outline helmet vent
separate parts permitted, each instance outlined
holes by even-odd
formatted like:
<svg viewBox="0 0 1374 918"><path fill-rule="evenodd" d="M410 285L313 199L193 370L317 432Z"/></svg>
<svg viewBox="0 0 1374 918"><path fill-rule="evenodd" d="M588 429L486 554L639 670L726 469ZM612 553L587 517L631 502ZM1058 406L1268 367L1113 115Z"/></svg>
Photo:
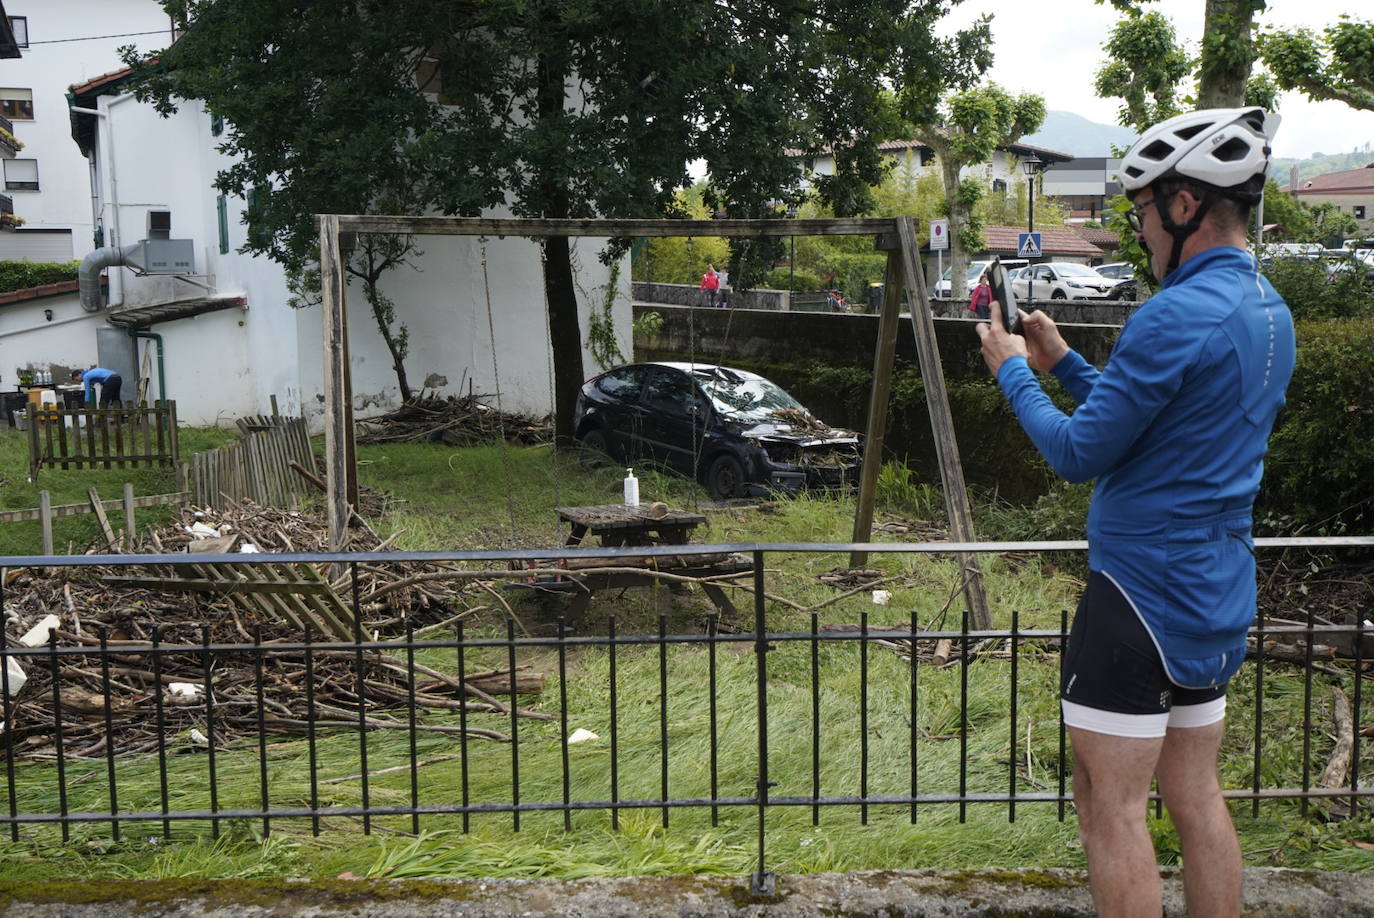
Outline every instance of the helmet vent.
<svg viewBox="0 0 1374 918"><path fill-rule="evenodd" d="M1177 130L1173 133L1180 139L1185 141L1189 140L1204 130L1209 129L1213 126L1210 122L1206 124L1200 124L1188 125Z"/></svg>
<svg viewBox="0 0 1374 918"><path fill-rule="evenodd" d="M1222 162L1233 162L1243 160L1249 155L1250 145L1244 140L1240 138L1232 138L1211 151L1211 155L1216 159Z"/></svg>
<svg viewBox="0 0 1374 918"><path fill-rule="evenodd" d="M1175 151L1174 146L1162 140L1156 140L1138 153L1139 157L1149 160L1161 161L1165 159Z"/></svg>

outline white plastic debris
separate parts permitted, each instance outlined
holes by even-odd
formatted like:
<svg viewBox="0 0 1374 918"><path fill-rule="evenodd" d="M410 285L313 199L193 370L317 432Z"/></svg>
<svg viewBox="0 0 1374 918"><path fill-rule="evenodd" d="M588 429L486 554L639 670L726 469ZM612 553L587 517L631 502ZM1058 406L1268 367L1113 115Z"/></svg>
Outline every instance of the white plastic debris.
<svg viewBox="0 0 1374 918"><path fill-rule="evenodd" d="M206 747L210 745L208 738L198 729L192 728L189 733L189 741L193 746Z"/></svg>
<svg viewBox="0 0 1374 918"><path fill-rule="evenodd" d="M203 694L204 690L201 684L181 682L173 682L168 684L167 689L168 694L173 703L189 704L198 702Z"/></svg>
<svg viewBox="0 0 1374 918"><path fill-rule="evenodd" d="M582 728L578 728L568 737L567 744L571 745L588 741L599 739L599 736L593 732Z"/></svg>
<svg viewBox="0 0 1374 918"><path fill-rule="evenodd" d="M261 553L261 549L252 543L244 542L238 550L238 553Z"/></svg>
<svg viewBox="0 0 1374 918"><path fill-rule="evenodd" d="M8 678L9 697L15 697L24 686L27 681L27 674L18 660L10 658L5 661ZM3 724L0 724L0 731L3 731Z"/></svg>
<svg viewBox="0 0 1374 918"><path fill-rule="evenodd" d="M20 643L27 647L33 648L45 645L49 642L49 630L59 628L60 620L55 614L48 614L41 619L20 638Z"/></svg>
<svg viewBox="0 0 1374 918"><path fill-rule="evenodd" d="M198 521L185 528L188 533L196 539L211 538L218 538L221 534L217 529Z"/></svg>
<svg viewBox="0 0 1374 918"><path fill-rule="evenodd" d="M875 590L871 593L873 604L886 605L890 600L892 595L890 591L884 590Z"/></svg>

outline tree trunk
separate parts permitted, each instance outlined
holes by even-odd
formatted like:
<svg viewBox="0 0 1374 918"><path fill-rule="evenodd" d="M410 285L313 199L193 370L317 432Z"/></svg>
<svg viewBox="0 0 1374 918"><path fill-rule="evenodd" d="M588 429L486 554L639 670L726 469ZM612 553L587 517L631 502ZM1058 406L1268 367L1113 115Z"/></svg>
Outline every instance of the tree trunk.
<svg viewBox="0 0 1374 918"><path fill-rule="evenodd" d="M948 156L938 155L948 208L951 282L950 293L952 299L957 300L968 297L967 274L969 255L962 242L962 233L969 217L959 203L960 166Z"/></svg>
<svg viewBox="0 0 1374 918"><path fill-rule="evenodd" d="M544 284L548 307L548 325L552 349L554 373L555 445L561 448L570 448L572 444L575 402L584 378L580 325L567 237L548 237L545 242ZM562 217L566 214L549 214Z"/></svg>
<svg viewBox="0 0 1374 918"><path fill-rule="evenodd" d="M1255 12L1255 0L1206 0L1204 32L1199 70L1198 109L1242 107L1253 60L1252 25Z"/></svg>
<svg viewBox="0 0 1374 918"><path fill-rule="evenodd" d="M549 237L545 239L544 266L544 282L554 374L554 419L555 447L572 448L575 402L583 381L582 340L567 237ZM565 105L566 62L546 55L538 61L538 110L540 118L552 120L560 116ZM539 185L547 217L562 218L569 216L569 196L566 186L556 178L546 176L541 178Z"/></svg>

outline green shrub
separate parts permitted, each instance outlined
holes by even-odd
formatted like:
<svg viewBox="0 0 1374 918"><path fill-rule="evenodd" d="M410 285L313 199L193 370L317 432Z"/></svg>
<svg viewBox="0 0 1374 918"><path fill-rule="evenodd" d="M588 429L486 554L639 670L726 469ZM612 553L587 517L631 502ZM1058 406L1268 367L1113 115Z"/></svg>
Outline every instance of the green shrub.
<svg viewBox="0 0 1374 918"><path fill-rule="evenodd" d="M804 271L793 271L786 268L775 268L761 279L761 286L766 289L787 290L803 292L817 291L821 289L821 282L819 277L812 273Z"/></svg>
<svg viewBox="0 0 1374 918"><path fill-rule="evenodd" d="M1279 258L1263 269L1264 274L1288 304L1296 321L1374 315L1374 286L1368 279L1368 266L1353 270L1338 271L1329 279L1323 262L1311 259Z"/></svg>
<svg viewBox="0 0 1374 918"><path fill-rule="evenodd" d="M79 262L61 263L37 263L21 261L0 261L0 294L58 282L77 280Z"/></svg>
<svg viewBox="0 0 1374 918"><path fill-rule="evenodd" d="M1297 364L1287 395L1287 405L1281 413L1271 440L1261 501L1263 512L1292 516L1297 524L1335 523L1349 525L1370 509L1374 471L1374 395L1369 384L1374 378L1374 317L1355 319L1300 322L1297 329Z"/></svg>

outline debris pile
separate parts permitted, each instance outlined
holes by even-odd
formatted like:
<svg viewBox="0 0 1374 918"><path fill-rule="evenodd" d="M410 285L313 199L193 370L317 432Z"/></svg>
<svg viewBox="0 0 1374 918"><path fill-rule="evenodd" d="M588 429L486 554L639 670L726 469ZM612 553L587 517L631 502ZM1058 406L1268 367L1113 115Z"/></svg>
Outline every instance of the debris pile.
<svg viewBox="0 0 1374 918"><path fill-rule="evenodd" d="M550 416L539 418L499 411L487 403L488 396L470 393L465 397L426 395L422 393L386 415L355 422L357 442L363 444L423 441L457 446L496 441L503 438L512 443L531 445L550 442L554 433Z"/></svg>
<svg viewBox="0 0 1374 918"><path fill-rule="evenodd" d="M150 751L163 742L220 745L258 730L259 717L268 733L304 733L312 719L317 727L358 727L361 695L368 729L409 729L407 707L510 715L511 671L470 672L463 678L407 660L403 650L305 649L303 623L312 626L311 644L349 642L354 628L368 641L405 638L408 628L446 638L452 623L480 609L468 598L486 595L482 581L454 565L358 564L355 603L352 565L292 564L274 561L263 564L203 564L151 567L24 568L5 572L4 628L7 646L50 648L54 632L59 654L45 652L8 659L9 692L13 706L7 731L17 756L42 759L56 754L55 708L59 705L64 755L103 755L108 736L118 754ZM161 553L244 554L327 550L327 527L318 516L242 502L222 511L185 509L178 525L150 533L142 550ZM544 676L519 667L514 679L516 694L541 692ZM368 531L354 531L354 551L384 550L387 546ZM460 727L447 722L418 725L418 730L457 733ZM73 647L100 648L103 639L113 654L72 654ZM468 735L504 739L500 733L469 724ZM258 645L284 647L264 654L254 649ZM233 650L204 650L211 645L235 645ZM520 714L546 719L549 715L521 710ZM325 623L342 622L331 632Z"/></svg>

